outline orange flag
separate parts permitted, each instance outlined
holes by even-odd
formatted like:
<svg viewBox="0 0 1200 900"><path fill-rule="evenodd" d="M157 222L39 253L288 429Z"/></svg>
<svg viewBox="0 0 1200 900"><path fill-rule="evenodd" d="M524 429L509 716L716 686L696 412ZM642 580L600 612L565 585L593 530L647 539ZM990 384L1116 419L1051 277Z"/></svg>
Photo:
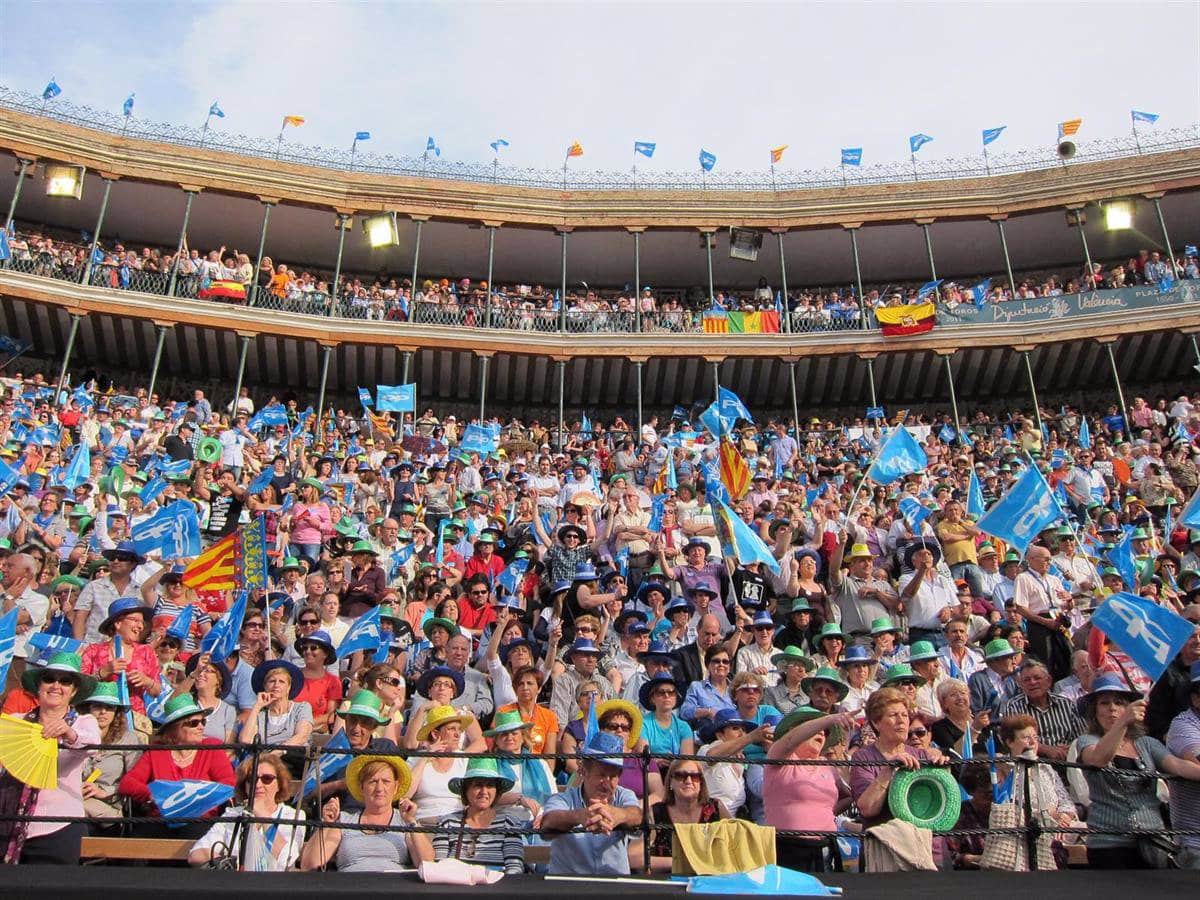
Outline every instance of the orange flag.
<svg viewBox="0 0 1200 900"><path fill-rule="evenodd" d="M579 141L575 141L567 148L567 158L573 157L582 156L584 151L582 145Z"/></svg>
<svg viewBox="0 0 1200 900"><path fill-rule="evenodd" d="M739 500L745 495L751 485L751 473L744 459L732 441L727 438L722 438L720 444L720 471L721 479L734 500Z"/></svg>

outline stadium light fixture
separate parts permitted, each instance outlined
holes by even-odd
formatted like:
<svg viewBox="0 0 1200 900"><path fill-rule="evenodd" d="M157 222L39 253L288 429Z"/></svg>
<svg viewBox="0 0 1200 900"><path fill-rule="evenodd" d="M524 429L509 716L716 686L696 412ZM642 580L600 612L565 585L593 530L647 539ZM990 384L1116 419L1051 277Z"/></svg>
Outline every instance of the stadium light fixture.
<svg viewBox="0 0 1200 900"><path fill-rule="evenodd" d="M396 212L391 212L364 218L363 223L363 229L370 247L374 249L399 244L399 237Z"/></svg>
<svg viewBox="0 0 1200 900"><path fill-rule="evenodd" d="M47 164L45 168L46 186L46 195L53 197L66 197L80 200L86 169L82 166L63 164Z"/></svg>
<svg viewBox="0 0 1200 900"><path fill-rule="evenodd" d="M1105 223L1107 231L1127 230L1131 228L1133 223L1133 212L1132 203L1123 200L1110 202L1105 205Z"/></svg>

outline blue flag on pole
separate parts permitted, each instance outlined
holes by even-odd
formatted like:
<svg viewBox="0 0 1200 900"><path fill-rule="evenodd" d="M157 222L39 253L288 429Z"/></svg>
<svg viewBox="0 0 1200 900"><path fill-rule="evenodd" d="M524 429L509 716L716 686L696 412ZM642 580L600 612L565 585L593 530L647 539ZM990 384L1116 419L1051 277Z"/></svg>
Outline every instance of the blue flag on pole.
<svg viewBox="0 0 1200 900"><path fill-rule="evenodd" d="M660 533L662 526L662 520L665 507L666 494L661 494L652 496L651 501L651 518L646 528L653 533ZM707 482L706 484L706 493L707 491Z"/></svg>
<svg viewBox="0 0 1200 900"><path fill-rule="evenodd" d="M17 621L22 608L16 604L12 610L0 617L0 684L3 684L15 654Z"/></svg>
<svg viewBox="0 0 1200 900"><path fill-rule="evenodd" d="M926 144L934 140L931 136L921 133L913 135L909 137L910 146L910 152L914 154L922 148Z"/></svg>
<svg viewBox="0 0 1200 900"><path fill-rule="evenodd" d="M0 497L7 495L17 483L23 480L21 472L10 466L2 460L0 460Z"/></svg>
<svg viewBox="0 0 1200 900"><path fill-rule="evenodd" d="M373 400L369 389L360 386L358 389L358 395L360 400L360 404L366 409L370 409L373 405Z"/></svg>
<svg viewBox="0 0 1200 900"><path fill-rule="evenodd" d="M415 384L404 384L394 386L378 385L376 391L376 409L380 412L388 411L397 412L415 412Z"/></svg>
<svg viewBox="0 0 1200 900"><path fill-rule="evenodd" d="M893 429L891 433L868 470L867 476L878 484L886 485L906 475L923 470L929 462L926 454L906 428L901 426Z"/></svg>
<svg viewBox="0 0 1200 900"><path fill-rule="evenodd" d="M881 406L867 407L865 413L867 418L880 419L885 418L885 408Z"/></svg>
<svg viewBox="0 0 1200 900"><path fill-rule="evenodd" d="M433 137L429 136L427 139L426 153L432 152L436 156L440 157L441 152L440 147L437 146Z"/></svg>
<svg viewBox="0 0 1200 900"><path fill-rule="evenodd" d="M701 149L699 156L699 164L703 171L707 172L712 171L716 163L717 159L716 155L705 150Z"/></svg>
<svg viewBox="0 0 1200 900"><path fill-rule="evenodd" d="M481 426L470 424L464 431L458 447L464 453L477 453L484 457L496 450L496 442L490 430Z"/></svg>
<svg viewBox="0 0 1200 900"><path fill-rule="evenodd" d="M63 483L68 489L72 489L88 481L90 477L91 457L89 446L85 441L77 445L79 449L75 453L64 476Z"/></svg>
<svg viewBox="0 0 1200 900"><path fill-rule="evenodd" d="M209 111L209 116L214 116L220 118L224 118L225 114L220 107L218 102L214 101L210 106Z"/></svg>
<svg viewBox="0 0 1200 900"><path fill-rule="evenodd" d="M1132 590L1139 590L1139 581L1137 567L1132 545L1132 531L1126 531L1121 541L1104 554L1104 558L1114 566L1121 575L1127 589Z"/></svg>
<svg viewBox="0 0 1200 900"><path fill-rule="evenodd" d="M353 622L337 648L338 659L342 659L357 651L364 651L373 655L380 645L381 635L380 616L381 608L377 606L373 608Z"/></svg>
<svg viewBox="0 0 1200 900"><path fill-rule="evenodd" d="M131 116L134 105L134 95L132 92L124 102L122 107L123 115L127 118Z"/></svg>
<svg viewBox="0 0 1200 900"><path fill-rule="evenodd" d="M1126 592L1119 592L1109 597L1093 613L1091 621L1155 681L1160 678L1194 632L1195 626L1173 611L1145 598Z"/></svg>
<svg viewBox="0 0 1200 900"><path fill-rule="evenodd" d="M754 530L741 519L725 502L709 498L714 512L714 523L725 554L734 557L742 564L760 562L776 574L780 574L780 565L770 550Z"/></svg>
<svg viewBox="0 0 1200 900"><path fill-rule="evenodd" d="M301 790L300 797L306 797L316 792L318 785L323 781L334 777L342 772L354 758L353 754L332 752L334 751L350 749L348 738L344 729L340 729L330 740L326 742L313 770L306 779Z"/></svg>
<svg viewBox="0 0 1200 900"><path fill-rule="evenodd" d="M1156 123L1159 118L1159 114L1136 110L1131 110L1131 118L1134 123L1140 122L1150 124Z"/></svg>
<svg viewBox="0 0 1200 900"><path fill-rule="evenodd" d="M953 443L956 437L956 433L953 427L948 424L943 424L943 426L939 429L938 436L942 442L948 444Z"/></svg>
<svg viewBox="0 0 1200 900"><path fill-rule="evenodd" d="M51 634L47 632L35 632L30 634L26 646L29 658L32 660L35 654L28 651L35 650L44 657L57 652L80 653L83 647L83 642L63 635Z"/></svg>
<svg viewBox="0 0 1200 900"><path fill-rule="evenodd" d="M371 139L371 133L368 131L358 131L355 135L355 141L358 142L369 140Z"/></svg>
<svg viewBox="0 0 1200 900"><path fill-rule="evenodd" d="M1065 514L1039 471L1031 465L1020 477L1010 490L995 503L977 523L978 528L984 532L1002 539L1023 553L1040 531L1059 520L1065 518Z"/></svg>
<svg viewBox="0 0 1200 900"><path fill-rule="evenodd" d="M147 694L144 698L147 717L156 724L160 723L165 714L167 701L174 695L174 688L165 675L159 675L160 691L158 695L153 697Z"/></svg>
<svg viewBox="0 0 1200 900"><path fill-rule="evenodd" d="M1081 416L1081 418L1078 435L1078 443L1081 449L1091 449L1092 443L1090 432L1090 427L1086 416Z"/></svg>
<svg viewBox="0 0 1200 900"><path fill-rule="evenodd" d="M982 130L982 140L983 146L987 146L998 139L1007 127L1003 125L996 127Z"/></svg>
<svg viewBox="0 0 1200 900"><path fill-rule="evenodd" d="M988 295L991 290L991 285L992 279L988 278L971 288L970 293L976 309L981 309L985 306Z"/></svg>
<svg viewBox="0 0 1200 900"><path fill-rule="evenodd" d="M497 155L502 148L506 148L510 145L508 141L504 139L497 139L489 145Z"/></svg>
<svg viewBox="0 0 1200 900"><path fill-rule="evenodd" d="M635 153L640 154L648 158L652 157L656 148L656 143L652 142L635 141L634 148Z"/></svg>
<svg viewBox="0 0 1200 900"><path fill-rule="evenodd" d="M906 496L901 498L898 505L901 513L909 526L915 533L919 533L921 523L930 516L931 510L912 497Z"/></svg>
<svg viewBox="0 0 1200 900"><path fill-rule="evenodd" d="M922 300L936 291L944 279L937 279L925 283L918 289L918 299Z"/></svg>
<svg viewBox="0 0 1200 900"><path fill-rule="evenodd" d="M859 148L845 148L841 149L841 165L860 166L862 161L863 150L860 146Z"/></svg>
<svg viewBox="0 0 1200 900"><path fill-rule="evenodd" d="M630 552L629 547L624 547L616 553L614 558L621 577L628 579Z"/></svg>
<svg viewBox="0 0 1200 900"><path fill-rule="evenodd" d="M193 605L189 603L182 608L166 631L166 635L177 638L182 641L186 640L190 634L195 612Z"/></svg>
<svg viewBox="0 0 1200 900"><path fill-rule="evenodd" d="M198 556L201 551L200 530L196 507L188 500L179 500L163 508L150 518L133 526L130 533L134 546L138 553L145 555L158 550L166 560Z"/></svg>
<svg viewBox="0 0 1200 900"><path fill-rule="evenodd" d="M389 574L389 580L393 580L401 574L403 567L412 557L414 552L414 548L412 544L407 544L393 552L390 559Z"/></svg>
<svg viewBox="0 0 1200 900"><path fill-rule="evenodd" d="M53 76L44 89L42 96L42 100L49 100L58 96L63 92Z"/></svg>
<svg viewBox="0 0 1200 900"><path fill-rule="evenodd" d="M234 786L216 782L197 780L171 781L155 780L148 785L154 804L165 819L200 817L224 803L231 798L234 792Z"/></svg>
<svg viewBox="0 0 1200 900"><path fill-rule="evenodd" d="M248 592L240 589L232 606L213 626L203 638L200 645L200 652L207 652L211 654L214 661L222 661L233 655L237 650L241 626L245 615L248 597Z"/></svg>
<svg viewBox="0 0 1200 900"><path fill-rule="evenodd" d="M580 430L580 436L590 439L594 436L593 426L585 412L581 417Z"/></svg>
<svg viewBox="0 0 1200 900"><path fill-rule="evenodd" d="M282 404L271 404L260 409L248 420L247 427L251 430L256 430L262 427L272 427L282 425L288 425L287 411Z"/></svg>
<svg viewBox="0 0 1200 900"><path fill-rule="evenodd" d="M973 470L970 476L967 495L966 510L968 515L978 518L983 516L986 511L984 499L980 483L976 474Z"/></svg>
<svg viewBox="0 0 1200 900"><path fill-rule="evenodd" d="M502 588L510 595L515 595L530 563L527 559L514 559L500 574L497 579L497 587Z"/></svg>

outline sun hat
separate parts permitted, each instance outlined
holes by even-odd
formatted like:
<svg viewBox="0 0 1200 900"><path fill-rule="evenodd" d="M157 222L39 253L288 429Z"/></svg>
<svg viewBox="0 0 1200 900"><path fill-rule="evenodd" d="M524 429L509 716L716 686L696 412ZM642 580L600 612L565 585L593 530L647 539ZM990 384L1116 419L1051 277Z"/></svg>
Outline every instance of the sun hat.
<svg viewBox="0 0 1200 900"><path fill-rule="evenodd" d="M788 732L800 724L828 715L810 706L801 706L795 708L786 715L775 725L774 734L774 740L779 740Z"/></svg>
<svg viewBox="0 0 1200 900"><path fill-rule="evenodd" d="M614 711L624 712L631 718L631 730L626 741L626 748L631 750L640 738L643 725L643 715L640 709L630 701L619 698L614 698L598 704L596 708L597 722L607 713Z"/></svg>
<svg viewBox="0 0 1200 900"><path fill-rule="evenodd" d="M759 727L757 722L741 718L736 709L723 709L718 711L709 724L701 729L702 740L709 742L715 740L720 731L729 726L741 726L747 733Z"/></svg>
<svg viewBox="0 0 1200 900"><path fill-rule="evenodd" d="M682 552L686 554L688 550L694 547L698 547L703 549L707 552L710 549L708 544L704 539L697 537L693 537L685 543L681 549Z"/></svg>
<svg viewBox="0 0 1200 900"><path fill-rule="evenodd" d="M752 629L766 628L769 627L774 629L774 622L773 618L769 612L765 610L761 610L754 615L751 624Z"/></svg>
<svg viewBox="0 0 1200 900"><path fill-rule="evenodd" d="M837 670L828 666L822 666L811 675L801 680L801 689L807 694L811 696L813 685L818 681L834 684L838 692L838 701L844 699L849 692L849 686L841 677Z"/></svg>
<svg viewBox="0 0 1200 900"><path fill-rule="evenodd" d="M298 558L289 556L284 558L279 570L281 574L290 570L294 570L303 572L305 567Z"/></svg>
<svg viewBox="0 0 1200 900"><path fill-rule="evenodd" d="M533 728L534 723L524 721L518 709L497 712L494 717L491 728L483 732L484 737L494 737L506 733Z"/></svg>
<svg viewBox="0 0 1200 900"><path fill-rule="evenodd" d="M620 769L624 767L624 760L619 754L624 753L624 746L616 735L606 732L600 731L580 749L579 753L603 764Z"/></svg>
<svg viewBox="0 0 1200 900"><path fill-rule="evenodd" d="M103 557L111 562L119 555L127 555L135 558L135 565L139 565L144 561L144 557L136 549L132 541L122 541L115 547L104 550L100 553Z"/></svg>
<svg viewBox="0 0 1200 900"><path fill-rule="evenodd" d="M497 760L492 757L480 757L469 760L467 769L461 777L451 778L448 783L448 787L451 793L462 795L469 781L478 779L495 782L497 798L510 790L515 783L513 779L506 776L500 772Z"/></svg>
<svg viewBox="0 0 1200 900"><path fill-rule="evenodd" d="M405 795L411 785L412 773L406 762L398 756L379 754L368 754L355 757L347 767L345 777L346 787L353 798L360 803L364 802L360 779L360 774L365 767L375 761L384 762L391 768L396 778L397 784L393 802Z"/></svg>
<svg viewBox="0 0 1200 900"><path fill-rule="evenodd" d="M569 657L577 653L582 653L600 656L602 652L591 639L587 638L578 637L570 647L567 652L567 656Z"/></svg>
<svg viewBox="0 0 1200 900"><path fill-rule="evenodd" d="M455 685L455 696L461 695L465 688L465 680L463 674L447 666L442 665L433 667L421 675L416 686L418 693L428 698L428 689L436 678L443 677L451 679Z"/></svg>
<svg viewBox="0 0 1200 900"><path fill-rule="evenodd" d="M961 810L961 789L947 768L925 767L916 770L902 769L896 772L888 791L888 806L895 817L917 827L934 831L951 829L958 820Z"/></svg>
<svg viewBox="0 0 1200 900"><path fill-rule="evenodd" d="M844 641L846 636L837 624L832 622L828 622L822 626L815 638L815 643L819 646L821 641L827 638L832 637L838 638Z"/></svg>
<svg viewBox="0 0 1200 900"><path fill-rule="evenodd" d="M291 682L289 693L289 699L294 700L304 688L304 678L301 669L291 662L283 659L275 659L265 661L254 668L251 677L251 687L255 694L265 692L265 680L272 670L282 669L289 675Z"/></svg>
<svg viewBox="0 0 1200 900"><path fill-rule="evenodd" d="M337 659L337 654L330 635L324 630L316 630L308 635L297 638L292 647L303 657L302 646L306 644L318 644L325 652L325 665L329 665Z"/></svg>
<svg viewBox="0 0 1200 900"><path fill-rule="evenodd" d="M311 487L319 492L323 492L325 489L325 485L315 478L307 477L299 480L298 485L303 486Z"/></svg>
<svg viewBox="0 0 1200 900"><path fill-rule="evenodd" d="M200 715L206 717L211 714L212 710L201 708L191 693L172 696L165 704L162 716L157 723L157 729L161 731L175 722L193 715Z"/></svg>
<svg viewBox="0 0 1200 900"><path fill-rule="evenodd" d="M984 653L985 661L1004 658L1011 656L1017 655L1018 651L1016 651L1006 639L998 638L987 643L984 648Z"/></svg>
<svg viewBox="0 0 1200 900"><path fill-rule="evenodd" d="M668 619L675 613L681 611L686 611L689 616L695 612L695 606L688 600L682 597L678 597L671 600L664 609L664 613Z"/></svg>
<svg viewBox="0 0 1200 900"><path fill-rule="evenodd" d="M916 553L922 550L927 550L931 552L935 566L942 560L942 555L941 550L937 543L930 541L915 541L907 546L904 551L904 564L906 568L911 570L913 567L912 560Z"/></svg>
<svg viewBox="0 0 1200 900"><path fill-rule="evenodd" d="M377 557L378 553L368 540L357 540L351 547L349 551L349 555L367 554L373 557Z"/></svg>
<svg viewBox="0 0 1200 900"><path fill-rule="evenodd" d="M370 719L381 725L389 724L392 719L383 713L383 701L379 696L367 689L360 689L353 696L348 707L340 713L343 718L347 716L358 716Z"/></svg>
<svg viewBox="0 0 1200 900"><path fill-rule="evenodd" d="M876 660L871 654L868 648L862 645L854 645L846 649L845 654L838 660L837 665L841 667L860 664L867 665L875 664Z"/></svg>
<svg viewBox="0 0 1200 900"><path fill-rule="evenodd" d="M1141 692L1131 689L1118 675L1111 673L1106 673L1099 676L1094 680L1091 691L1078 698L1076 702L1076 708L1081 717L1086 719L1089 706L1093 705L1104 694L1121 696L1131 702L1146 699Z"/></svg>
<svg viewBox="0 0 1200 900"><path fill-rule="evenodd" d="M107 617L100 624L97 630L107 636L112 636L115 623L126 615L135 614L140 614L148 630L152 621L154 608L142 605L141 599L133 597L123 597L115 600L110 604Z"/></svg>
<svg viewBox="0 0 1200 900"><path fill-rule="evenodd" d="M427 638L431 639L431 632L434 627L441 627L449 632L450 637L455 637L459 635L460 631L456 623L448 619L440 617L432 617L423 622L422 629Z"/></svg>
<svg viewBox="0 0 1200 900"><path fill-rule="evenodd" d="M225 665L217 661L212 661L211 666L217 673L220 684L218 696L225 696L229 691L232 676ZM192 678L204 653L196 652L191 655L185 664L185 675Z"/></svg>
<svg viewBox="0 0 1200 900"><path fill-rule="evenodd" d="M453 706L443 705L432 708L429 712L425 721L418 733L418 739L422 741L428 740L432 732L451 722L457 722L465 728L473 719L472 715L459 713Z"/></svg>
<svg viewBox="0 0 1200 900"><path fill-rule="evenodd" d="M803 654L801 649L793 645L788 645L780 652L773 654L770 658L771 663L777 667L790 663L798 663L803 666L806 671L811 670L815 667L815 663L813 659Z"/></svg>
<svg viewBox="0 0 1200 900"><path fill-rule="evenodd" d="M586 531L581 526L573 524L567 524L559 528L557 535L560 540L565 538L569 534L575 534L581 543L587 540Z"/></svg>
<svg viewBox="0 0 1200 900"><path fill-rule="evenodd" d="M96 682L90 695L83 698L74 700L74 705L78 707L84 707L91 704L99 704L122 709L127 708L128 704L121 702L117 682Z"/></svg>
<svg viewBox="0 0 1200 900"><path fill-rule="evenodd" d="M926 679L916 674L908 663L899 663L887 669L884 680L881 686L889 686L906 683L913 683L919 687L926 683Z"/></svg>
<svg viewBox="0 0 1200 900"><path fill-rule="evenodd" d="M812 613L813 609L805 597L799 597L794 599L788 612L789 615L800 612Z"/></svg>
<svg viewBox="0 0 1200 900"><path fill-rule="evenodd" d="M665 600L670 600L671 594L671 589L667 584L660 580L653 578L649 578L640 584L635 595L635 600L648 604L647 597L651 591L656 591L662 594Z"/></svg>
<svg viewBox="0 0 1200 900"><path fill-rule="evenodd" d="M869 634L873 636L888 633L899 633L900 629L892 621L888 616L874 618L871 622Z"/></svg>
<svg viewBox="0 0 1200 900"><path fill-rule="evenodd" d="M872 554L868 545L864 543L856 543L851 546L849 553L845 554L845 559L866 558L873 558L874 554Z"/></svg>
<svg viewBox="0 0 1200 900"><path fill-rule="evenodd" d="M932 642L923 640L914 642L910 648L909 662L916 662L940 658L940 655Z"/></svg>
<svg viewBox="0 0 1200 900"><path fill-rule="evenodd" d="M52 655L44 666L28 668L21 676L21 683L28 692L36 696L38 692L38 683L43 672L65 672L75 675L78 680L77 695L90 695L93 691L96 683L96 679L82 672L82 664L80 656L75 653L59 652Z"/></svg>
<svg viewBox="0 0 1200 900"><path fill-rule="evenodd" d="M652 710L654 709L651 699L651 695L659 688L665 686L677 687L673 678L669 673L660 673L644 682L639 688L638 693L639 702L642 707L647 710Z"/></svg>
<svg viewBox="0 0 1200 900"><path fill-rule="evenodd" d="M977 557L994 556L999 555L994 545L991 542L985 541L980 543L977 552Z"/></svg>

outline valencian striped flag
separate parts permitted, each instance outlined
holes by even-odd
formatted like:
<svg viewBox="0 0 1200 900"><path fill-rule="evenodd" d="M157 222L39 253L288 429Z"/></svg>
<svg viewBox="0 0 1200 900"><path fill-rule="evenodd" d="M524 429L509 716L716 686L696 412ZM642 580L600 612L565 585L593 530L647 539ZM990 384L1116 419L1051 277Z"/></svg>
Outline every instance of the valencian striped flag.
<svg viewBox="0 0 1200 900"><path fill-rule="evenodd" d="M566 155L568 158L573 157L582 156L584 151L582 145L579 141L575 141L567 148Z"/></svg>
<svg viewBox="0 0 1200 900"><path fill-rule="evenodd" d="M734 500L739 500L746 494L751 482L751 474L749 468L733 442L727 438L723 437L720 443L720 472L721 480Z"/></svg>
<svg viewBox="0 0 1200 900"><path fill-rule="evenodd" d="M930 331L935 326L935 304L927 302L901 306L881 307L875 311L875 315L880 324L882 334L889 336L911 335Z"/></svg>
<svg viewBox="0 0 1200 900"><path fill-rule="evenodd" d="M188 565L183 574L183 583L194 590L225 590L237 588L250 589L266 587L266 548L265 517L259 516L254 521L217 542Z"/></svg>
<svg viewBox="0 0 1200 900"><path fill-rule="evenodd" d="M301 116L289 115L283 118L283 129L290 125L294 127L299 127L305 124L305 118Z"/></svg>
<svg viewBox="0 0 1200 900"><path fill-rule="evenodd" d="M788 146L789 145L780 145L770 150L771 163L774 164L780 162L784 153Z"/></svg>
<svg viewBox="0 0 1200 900"><path fill-rule="evenodd" d="M1081 126L1082 122L1082 118L1075 118L1077 119L1068 120L1060 123L1058 127L1058 133L1060 141L1064 137L1076 135Z"/></svg>

